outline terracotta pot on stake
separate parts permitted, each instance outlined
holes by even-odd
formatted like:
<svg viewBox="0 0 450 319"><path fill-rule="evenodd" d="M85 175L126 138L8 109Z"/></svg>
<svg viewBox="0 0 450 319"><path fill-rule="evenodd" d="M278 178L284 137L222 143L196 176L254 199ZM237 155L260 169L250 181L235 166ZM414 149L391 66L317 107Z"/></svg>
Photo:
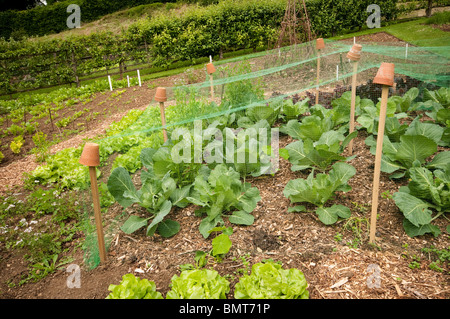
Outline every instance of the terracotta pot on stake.
<svg viewBox="0 0 450 319"><path fill-rule="evenodd" d="M212 62L211 62L206 65L206 68L210 78L211 98L213 101L214 99L214 94L213 77L213 72L214 74L216 70Z"/></svg>
<svg viewBox="0 0 450 319"><path fill-rule="evenodd" d="M317 69L316 95L315 104L318 104L319 100L319 90L320 72L320 68L321 54L321 50L325 48L325 46L323 38L318 38L316 41L316 49L318 50Z"/></svg>
<svg viewBox="0 0 450 319"><path fill-rule="evenodd" d="M354 131L355 121L355 115L356 93L356 83L357 75L358 63L360 59L360 54L362 46L358 44L354 44L350 51L348 53L346 57L352 61L353 67L352 83L351 100L350 120L349 135ZM353 149L353 139L349 143L348 148L350 156L352 155Z"/></svg>
<svg viewBox="0 0 450 319"><path fill-rule="evenodd" d="M101 263L106 261L106 252L101 215L99 194L97 181L96 168L100 163L99 154L99 145L94 143L86 143L83 149L79 162L81 164L89 167L89 171L94 208L94 211L96 226L100 259Z"/></svg>
<svg viewBox="0 0 450 319"><path fill-rule="evenodd" d="M380 105L379 126L378 124L377 139L376 152L373 183L372 204L370 223L369 243L374 243L375 239L376 225L377 211L378 207L379 187L380 172L382 153L385 125L388 95L390 86L393 86L394 82L394 63L382 63L372 83L381 84L382 86L382 93Z"/></svg>
<svg viewBox="0 0 450 319"><path fill-rule="evenodd" d="M162 123L163 129L164 141L166 142L168 138L167 136L167 132L165 128L166 124L165 113L165 109L164 102L167 101L166 90L166 88L160 87L158 87L156 91L155 98L155 100L159 102L160 106L161 121Z"/></svg>

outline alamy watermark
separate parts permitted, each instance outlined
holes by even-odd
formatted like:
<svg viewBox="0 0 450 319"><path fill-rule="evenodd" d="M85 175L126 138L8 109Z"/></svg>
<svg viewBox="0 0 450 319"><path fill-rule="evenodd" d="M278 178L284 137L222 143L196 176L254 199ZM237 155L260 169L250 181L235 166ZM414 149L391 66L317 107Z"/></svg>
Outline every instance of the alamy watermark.
<svg viewBox="0 0 450 319"><path fill-rule="evenodd" d="M66 278L66 284L68 288L81 288L81 271L79 265L75 264L71 264L67 266L66 272L71 274Z"/></svg>
<svg viewBox="0 0 450 319"><path fill-rule="evenodd" d="M67 8L67 13L73 13L68 16L68 17L66 21L67 27L70 29L76 28L80 28L81 24L81 10L78 4L70 4Z"/></svg>
<svg viewBox="0 0 450 319"><path fill-rule="evenodd" d="M375 288L380 288L381 286L381 275L380 277L381 271L379 265L375 264L369 264L366 271L371 274L367 277L366 285L367 283L367 287L372 289Z"/></svg>
<svg viewBox="0 0 450 319"><path fill-rule="evenodd" d="M366 10L368 13L373 12L373 13L369 15L366 21L366 23L367 27L371 29L374 28L380 28L381 26L381 10L379 5L375 4L370 4L367 8Z"/></svg>

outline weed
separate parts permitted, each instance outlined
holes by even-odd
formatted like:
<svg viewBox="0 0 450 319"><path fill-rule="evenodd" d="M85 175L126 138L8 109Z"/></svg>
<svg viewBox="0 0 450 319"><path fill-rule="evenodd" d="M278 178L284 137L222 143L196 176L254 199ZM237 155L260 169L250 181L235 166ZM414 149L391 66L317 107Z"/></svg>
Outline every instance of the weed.
<svg viewBox="0 0 450 319"><path fill-rule="evenodd" d="M422 248L422 252L428 255L428 259L431 260L429 267L431 269L438 272L444 272L443 266L448 264L450 260L450 247L446 249L442 249L440 250L436 248L433 246L429 247L431 248Z"/></svg>
<svg viewBox="0 0 450 319"><path fill-rule="evenodd" d="M363 217L350 217L343 226L344 230L349 230L353 233L354 237L351 242L346 243L351 247L356 248L359 246L362 241L363 237L363 233L362 226L365 225L367 230L369 229L369 222L367 218Z"/></svg>

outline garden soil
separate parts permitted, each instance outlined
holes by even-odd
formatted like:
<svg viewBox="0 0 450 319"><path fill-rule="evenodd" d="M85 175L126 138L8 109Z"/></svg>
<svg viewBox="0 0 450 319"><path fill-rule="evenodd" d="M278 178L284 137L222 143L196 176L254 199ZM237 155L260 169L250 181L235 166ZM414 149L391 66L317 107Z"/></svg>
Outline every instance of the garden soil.
<svg viewBox="0 0 450 319"><path fill-rule="evenodd" d="M285 268L298 268L305 274L311 299L450 299L449 268L441 272L430 269L428 265L438 257L422 252L423 247L449 248L449 235L444 233L436 238L430 235L411 238L406 235L402 226L403 217L391 199L383 195L379 202L379 217L377 221L376 245L368 245L368 226L371 203L374 158L364 143L364 132L360 132L354 143L354 159L349 162L357 169L356 175L348 182L353 189L347 193L338 193L335 202L350 207L353 216L328 227L318 220L317 216L308 205L308 212L298 213L287 212L290 202L283 195L283 189L289 180L307 176L309 172L292 172L288 161L281 158L279 171L273 176L266 176L246 179L260 190L261 200L253 213L256 222L251 226L233 226L232 247L221 263L210 260L207 267L215 269L222 275L226 275L231 284L229 298L233 298L233 289L240 276L248 271L252 264L268 259L282 262ZM20 251L6 249L4 243L0 243L0 299L104 299L109 293L108 288L109 284L118 284L124 274L129 273L155 281L157 290L166 296L172 276L180 273L179 265L189 263L194 264L194 255L196 250L211 251L211 238L204 239L198 230L200 219L194 215L195 206L189 206L183 209L179 208L169 214L181 224L180 232L171 238L163 238L158 235L147 237L143 230L127 235L119 231L114 238L108 250L106 262L91 270L83 266L83 256L80 246L84 239L82 235L70 243L74 263L81 266L81 288L68 288L67 282L70 274L63 267L39 281L17 286L21 276L27 273L27 265ZM119 119L129 110L135 108L145 108L154 95L156 86L170 86L177 77L170 77L149 82L143 86L127 89L113 105L115 111L100 117L85 130L65 137L63 141L52 148L52 152L68 147L77 146L83 139L103 133L110 123ZM0 181L2 185L11 185L16 192L21 191L21 173L30 171L37 166L31 154L24 158L15 157L0 167ZM380 194L392 194L397 191L399 186L407 184L407 179L395 183L381 173ZM101 112L105 107L101 101L107 100L111 93L97 94L93 101L83 106ZM374 42L384 38L391 43L392 37L385 34L371 35ZM280 136L280 148L292 142L289 136ZM108 214L118 213L123 209L116 203L109 209ZM139 213L140 208L133 206L127 209L128 213ZM437 225L443 230L446 225L442 219Z"/></svg>

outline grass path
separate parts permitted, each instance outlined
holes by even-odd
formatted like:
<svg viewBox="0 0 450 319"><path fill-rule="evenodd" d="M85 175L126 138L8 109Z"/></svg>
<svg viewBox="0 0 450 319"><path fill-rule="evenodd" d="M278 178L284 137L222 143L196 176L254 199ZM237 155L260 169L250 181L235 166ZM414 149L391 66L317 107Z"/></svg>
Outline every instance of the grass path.
<svg viewBox="0 0 450 319"><path fill-rule="evenodd" d="M370 29L338 36L329 39L334 40L340 40L363 35L381 32L385 32L394 36L402 40L415 45L420 46L432 47L449 46L450 44L450 38L449 33L429 25L425 24L427 17L414 20L395 24L379 28Z"/></svg>

